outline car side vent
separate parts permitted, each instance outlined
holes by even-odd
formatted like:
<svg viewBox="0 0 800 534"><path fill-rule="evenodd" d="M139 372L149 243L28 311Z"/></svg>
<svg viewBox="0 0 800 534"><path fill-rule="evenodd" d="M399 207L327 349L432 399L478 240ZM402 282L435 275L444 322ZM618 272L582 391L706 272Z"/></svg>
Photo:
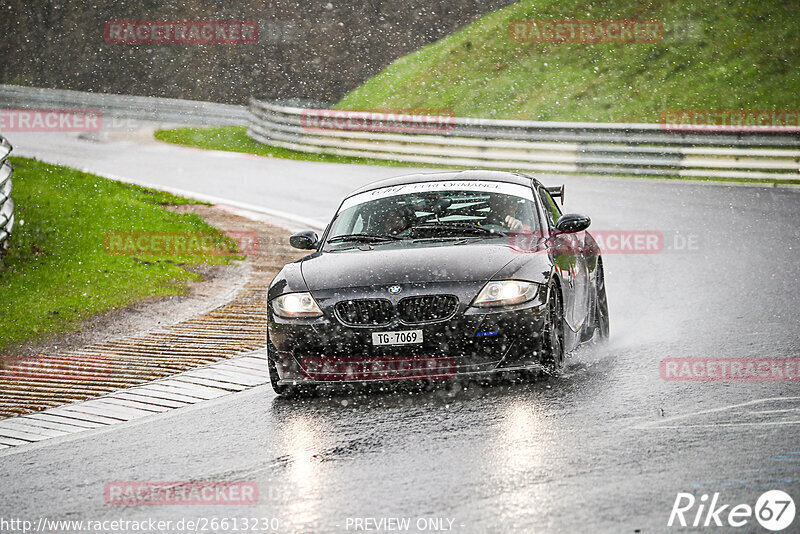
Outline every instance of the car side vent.
<svg viewBox="0 0 800 534"><path fill-rule="evenodd" d="M457 297L450 295L425 295L405 298L398 303L398 311L401 320L406 323L422 323L447 319L455 313L458 303Z"/></svg>
<svg viewBox="0 0 800 534"><path fill-rule="evenodd" d="M361 299L355 300L340 301L335 306L335 312L338 318L343 324L351 326L376 326L388 324L392 320L393 314L393 307L391 301L384 299Z"/></svg>

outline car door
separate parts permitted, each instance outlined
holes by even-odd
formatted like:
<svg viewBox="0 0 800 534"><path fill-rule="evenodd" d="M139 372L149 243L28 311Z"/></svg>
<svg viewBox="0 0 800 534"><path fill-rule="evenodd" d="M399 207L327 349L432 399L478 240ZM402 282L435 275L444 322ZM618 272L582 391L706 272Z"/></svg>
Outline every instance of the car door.
<svg viewBox="0 0 800 534"><path fill-rule="evenodd" d="M570 329L576 332L581 328L589 313L590 289L590 281L587 262L585 258L584 247L585 231L574 234L561 234L555 233L555 225L562 212L548 191L544 187L539 187L539 194L544 210L545 218L551 232L552 252L553 260L563 282L564 304L564 313L565 319Z"/></svg>

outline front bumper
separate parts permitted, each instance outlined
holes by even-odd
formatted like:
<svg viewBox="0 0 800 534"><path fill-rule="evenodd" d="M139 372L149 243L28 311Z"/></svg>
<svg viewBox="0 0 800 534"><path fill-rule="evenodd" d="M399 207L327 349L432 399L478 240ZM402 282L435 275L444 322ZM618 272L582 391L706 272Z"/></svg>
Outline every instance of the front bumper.
<svg viewBox="0 0 800 534"><path fill-rule="evenodd" d="M435 381L454 380L488 380L508 375L518 377L523 373L539 372L545 374L550 372L547 367L537 362L533 362L523 365L498 367L494 369L482 371L460 372L451 375L422 378L413 378L412 380L392 378L377 378L363 379L344 376L336 379L329 379L321 380L310 378L302 378L298 379L289 377L279 379L275 384L279 386L293 386L328 387L353 386L357 387L372 386L382 386L390 384L396 384L405 386L411 383L416 384L431 383Z"/></svg>
<svg viewBox="0 0 800 534"><path fill-rule="evenodd" d="M345 326L323 306L324 317L315 319L286 320L269 313L269 357L274 361L281 384L303 384L408 380L434 380L483 375L499 372L540 367L541 342L546 318L546 306L529 303L499 311L478 309L461 304L451 319L425 324L405 324L396 319L386 326L372 327ZM372 333L400 330L423 330L423 343L412 345L375 346L372 342Z"/></svg>

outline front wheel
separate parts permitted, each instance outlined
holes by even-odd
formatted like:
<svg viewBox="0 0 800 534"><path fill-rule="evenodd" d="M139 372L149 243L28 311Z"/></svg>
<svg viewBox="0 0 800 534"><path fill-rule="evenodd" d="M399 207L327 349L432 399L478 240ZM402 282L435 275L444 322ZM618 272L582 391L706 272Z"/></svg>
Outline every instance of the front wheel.
<svg viewBox="0 0 800 534"><path fill-rule="evenodd" d="M560 372L563 367L565 354L564 343L564 323L563 302L558 285L554 284L550 286L549 292L548 311L542 341L542 356L541 363L550 371L556 373Z"/></svg>
<svg viewBox="0 0 800 534"><path fill-rule="evenodd" d="M279 384L280 377L278 373L276 362L272 355L274 349L271 343L268 341L268 353L267 357L270 382L273 389L279 396L288 397L299 397L313 395L313 388L308 387L306 386Z"/></svg>
<svg viewBox="0 0 800 534"><path fill-rule="evenodd" d="M279 378L276 365L273 359L268 356L268 366L269 376L272 388L279 396L291 396L294 392L294 387L292 386L282 385L278 384Z"/></svg>

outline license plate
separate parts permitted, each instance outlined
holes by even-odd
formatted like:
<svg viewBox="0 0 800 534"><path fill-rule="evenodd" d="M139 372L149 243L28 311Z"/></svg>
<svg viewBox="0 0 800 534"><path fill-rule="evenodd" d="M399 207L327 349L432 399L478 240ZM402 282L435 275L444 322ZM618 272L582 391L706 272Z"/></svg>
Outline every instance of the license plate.
<svg viewBox="0 0 800 534"><path fill-rule="evenodd" d="M418 344L423 342L423 330L410 330L408 331L401 331L379 332L373 333L372 336L373 345L397 345Z"/></svg>

